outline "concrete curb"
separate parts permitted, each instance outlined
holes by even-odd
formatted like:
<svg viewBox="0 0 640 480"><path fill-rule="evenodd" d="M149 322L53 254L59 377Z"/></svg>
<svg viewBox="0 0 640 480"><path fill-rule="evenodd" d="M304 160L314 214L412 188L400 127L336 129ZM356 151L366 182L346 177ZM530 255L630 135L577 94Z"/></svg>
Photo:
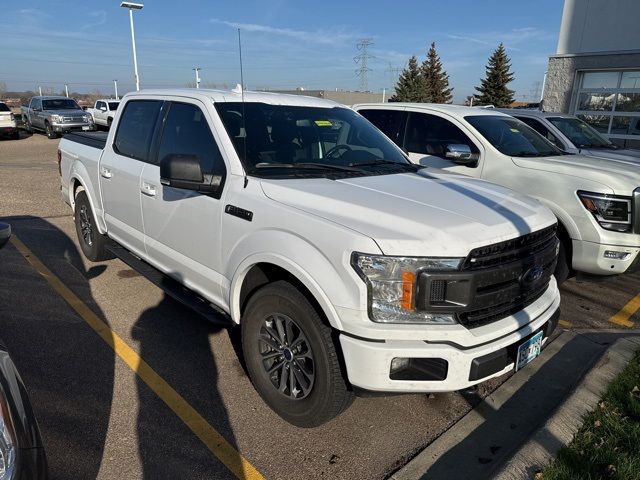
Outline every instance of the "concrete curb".
<svg viewBox="0 0 640 480"><path fill-rule="evenodd" d="M584 417L595 409L610 383L622 372L637 350L640 350L640 337L628 337L616 341L613 346L609 348L598 362L586 376L574 392L530 439L516 453L495 475L495 480L510 480L531 478L551 462L557 453L559 449L569 444L578 430L582 425Z"/></svg>
<svg viewBox="0 0 640 480"><path fill-rule="evenodd" d="M391 480L471 478L526 478L546 464L559 448L569 442L580 425L584 414L597 403L606 386L624 367L640 344L640 337L625 340L620 338L638 336L639 330L591 331L566 331L548 345L537 360L512 376L490 395L401 469L391 476ZM534 446L541 447L535 457L529 455ZM563 432L556 439L557 431Z"/></svg>

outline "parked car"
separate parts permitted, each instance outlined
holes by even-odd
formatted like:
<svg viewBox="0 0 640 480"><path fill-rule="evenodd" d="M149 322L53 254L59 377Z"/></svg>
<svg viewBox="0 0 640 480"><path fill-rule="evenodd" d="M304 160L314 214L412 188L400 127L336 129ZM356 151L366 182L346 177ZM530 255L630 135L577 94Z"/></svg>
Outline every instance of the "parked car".
<svg viewBox="0 0 640 480"><path fill-rule="evenodd" d="M48 477L46 456L43 446L39 429L23 382L4 344L0 340L0 478L20 480L44 480ZM0 222L0 249L8 242L11 234L11 228L9 224Z"/></svg>
<svg viewBox="0 0 640 480"><path fill-rule="evenodd" d="M45 132L48 138L53 139L58 138L59 134L75 131L91 131L95 129L92 116L86 112L77 104L75 100L62 96L37 96L31 98L28 106L22 106L22 113L26 128L30 132L36 130L40 130Z"/></svg>
<svg viewBox="0 0 640 480"><path fill-rule="evenodd" d="M576 153L590 156L620 160L628 160L640 164L640 149L630 149L618 147L581 119L572 115L535 110L513 109L496 109L522 121L553 143L559 148L569 153ZM635 123L637 126L637 119L633 119Z"/></svg>
<svg viewBox="0 0 640 480"><path fill-rule="evenodd" d="M120 103L120 100L106 99L101 99L96 101L94 107L86 110L92 115L95 125L105 126L110 128L117 109Z"/></svg>
<svg viewBox="0 0 640 480"><path fill-rule="evenodd" d="M17 128L16 120L10 108L4 102L0 102L0 136L6 136L15 139L19 139L19 132Z"/></svg>
<svg viewBox="0 0 640 480"><path fill-rule="evenodd" d="M302 427L318 426L336 416L350 404L354 389L390 392L429 392L459 390L520 367L535 357L557 323L560 299L553 273L558 247L555 216L539 202L504 188L479 180L413 165L403 152L356 112L324 99L266 93L185 89L145 91L125 95L109 134L71 134L60 140L61 195L75 212L76 229L84 255L93 262L115 254L176 297L201 309L210 303L220 310L227 325L240 325L244 358L253 384L266 403L287 421ZM189 302L183 285L201 300Z"/></svg>
<svg viewBox="0 0 640 480"><path fill-rule="evenodd" d="M558 234L561 244L556 276L561 283L573 270L596 275L607 275L636 271L640 260L640 172L636 165L622 160L566 154L521 121L495 110L436 104L392 104L357 105L353 108L367 118L397 144L408 151L411 159L417 163L492 181L538 199L553 211L559 222Z"/></svg>

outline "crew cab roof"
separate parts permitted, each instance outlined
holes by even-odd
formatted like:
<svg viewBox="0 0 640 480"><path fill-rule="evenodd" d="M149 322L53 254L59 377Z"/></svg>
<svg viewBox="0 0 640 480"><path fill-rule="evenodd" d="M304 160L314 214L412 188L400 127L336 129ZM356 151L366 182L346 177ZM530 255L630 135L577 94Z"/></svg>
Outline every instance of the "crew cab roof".
<svg viewBox="0 0 640 480"><path fill-rule="evenodd" d="M496 109L496 110L506 114L513 115L520 115L524 116L533 117L544 118L553 117L574 118L574 116L569 114L554 112L549 112L532 109L500 109Z"/></svg>
<svg viewBox="0 0 640 480"><path fill-rule="evenodd" d="M363 107L369 108L373 107L378 108L399 109L410 108L417 108L422 110L438 112L458 117L471 116L478 116L487 115L492 116L505 114L493 108L481 108L447 104L416 103L404 102L378 103L356 104L352 108L356 110Z"/></svg>
<svg viewBox="0 0 640 480"><path fill-rule="evenodd" d="M192 98L196 98L202 100L209 100L215 103L228 102L241 102L243 95L238 91L206 89L185 89L152 89L129 93L123 97L123 100L133 97L142 96L157 96L161 97L172 96ZM344 105L325 99L301 95L266 92L244 91L244 102L264 103L276 105L306 106L309 107L332 108Z"/></svg>

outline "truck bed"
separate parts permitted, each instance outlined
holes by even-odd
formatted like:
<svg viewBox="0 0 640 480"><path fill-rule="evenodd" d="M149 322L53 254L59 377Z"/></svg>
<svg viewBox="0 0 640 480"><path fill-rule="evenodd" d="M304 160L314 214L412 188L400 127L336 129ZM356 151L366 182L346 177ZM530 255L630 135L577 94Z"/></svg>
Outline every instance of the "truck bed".
<svg viewBox="0 0 640 480"><path fill-rule="evenodd" d="M101 150L105 148L108 132L75 132L64 135L64 138L71 141L85 145L96 148Z"/></svg>

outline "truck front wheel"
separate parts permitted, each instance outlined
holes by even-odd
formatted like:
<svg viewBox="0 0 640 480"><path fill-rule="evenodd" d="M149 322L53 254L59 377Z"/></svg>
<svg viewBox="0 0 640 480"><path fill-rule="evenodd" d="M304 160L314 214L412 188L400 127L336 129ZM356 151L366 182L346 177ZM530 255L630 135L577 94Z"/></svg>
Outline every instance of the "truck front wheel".
<svg viewBox="0 0 640 480"><path fill-rule="evenodd" d="M75 223L77 235L81 249L86 258L95 262L109 259L114 257L106 250L107 237L99 232L97 228L95 218L85 190L77 194L75 201Z"/></svg>
<svg viewBox="0 0 640 480"><path fill-rule="evenodd" d="M58 136L54 131L50 123L46 122L45 125L45 130L46 136L50 139L54 139L58 138Z"/></svg>
<svg viewBox="0 0 640 480"><path fill-rule="evenodd" d="M319 314L304 295L291 284L285 281L278 281L260 288L249 300L241 322L243 352L250 377L254 386L263 399L277 414L290 423L300 427L316 427L336 417L351 404L353 397L342 374L338 355L331 335L332 329L324 324Z"/></svg>

